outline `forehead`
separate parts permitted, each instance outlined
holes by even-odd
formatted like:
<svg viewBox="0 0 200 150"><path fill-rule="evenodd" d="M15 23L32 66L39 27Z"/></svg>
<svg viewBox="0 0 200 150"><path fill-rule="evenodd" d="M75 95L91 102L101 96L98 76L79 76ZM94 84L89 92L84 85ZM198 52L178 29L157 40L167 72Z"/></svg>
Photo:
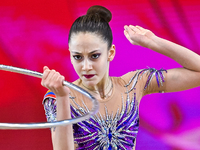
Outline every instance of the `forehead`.
<svg viewBox="0 0 200 150"><path fill-rule="evenodd" d="M107 43L106 41L102 39L102 37L97 34L88 32L85 33L81 32L80 33L72 34L71 39L69 44L69 48L70 52L71 50L75 51L86 50L92 50L103 49L107 48Z"/></svg>

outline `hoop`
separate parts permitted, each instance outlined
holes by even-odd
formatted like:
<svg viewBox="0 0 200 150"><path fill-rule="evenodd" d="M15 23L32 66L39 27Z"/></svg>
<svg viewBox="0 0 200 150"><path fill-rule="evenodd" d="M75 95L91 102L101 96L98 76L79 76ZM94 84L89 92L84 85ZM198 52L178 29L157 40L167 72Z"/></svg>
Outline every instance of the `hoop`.
<svg viewBox="0 0 200 150"><path fill-rule="evenodd" d="M0 129L36 129L49 128L57 126L62 126L79 122L89 118L93 115L96 114L99 108L99 104L97 100L89 93L85 90L72 83L67 81L63 81L63 85L73 89L79 92L90 99L92 101L93 105L93 107L91 111L80 117L69 119L64 120L60 121L50 122L29 123L0 123ZM41 78L43 74L38 72L20 68L16 67L9 66L0 64L0 70L3 70L18 73L36 77Z"/></svg>

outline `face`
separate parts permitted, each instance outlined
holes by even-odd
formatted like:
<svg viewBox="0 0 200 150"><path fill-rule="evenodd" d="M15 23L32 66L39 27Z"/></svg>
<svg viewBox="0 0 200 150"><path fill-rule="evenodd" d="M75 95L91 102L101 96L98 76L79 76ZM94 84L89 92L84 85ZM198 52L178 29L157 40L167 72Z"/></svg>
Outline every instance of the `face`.
<svg viewBox="0 0 200 150"><path fill-rule="evenodd" d="M108 46L106 41L105 41L99 36L93 33L85 33L79 32L81 33L74 34L71 36L71 40L70 41L69 46L71 61L76 72L82 81L84 85L88 86L88 87L97 85L98 84L102 84L100 83L108 77L109 63L109 59L111 56L113 60L113 55L115 51L113 47L113 45L110 50L108 50Z"/></svg>

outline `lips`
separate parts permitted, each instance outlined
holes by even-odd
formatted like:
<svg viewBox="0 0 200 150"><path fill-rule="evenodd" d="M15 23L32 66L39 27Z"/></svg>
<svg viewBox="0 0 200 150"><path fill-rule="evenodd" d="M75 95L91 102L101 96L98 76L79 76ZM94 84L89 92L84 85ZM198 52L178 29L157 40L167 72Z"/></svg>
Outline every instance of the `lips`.
<svg viewBox="0 0 200 150"><path fill-rule="evenodd" d="M85 78L89 79L93 77L95 75L92 74L90 75L84 75Z"/></svg>

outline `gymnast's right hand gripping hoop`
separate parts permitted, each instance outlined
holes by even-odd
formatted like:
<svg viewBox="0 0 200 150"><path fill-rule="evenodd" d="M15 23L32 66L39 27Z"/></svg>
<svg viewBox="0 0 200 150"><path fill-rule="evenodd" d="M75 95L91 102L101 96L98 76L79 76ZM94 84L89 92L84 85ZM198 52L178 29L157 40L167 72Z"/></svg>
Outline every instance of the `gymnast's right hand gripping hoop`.
<svg viewBox="0 0 200 150"><path fill-rule="evenodd" d="M67 81L63 81L63 85L75 90L79 92L90 99L92 101L93 105L92 110L86 114L80 117L69 119L64 120L60 121L50 122L29 123L0 123L0 129L34 129L49 128L57 126L62 126L79 122L89 118L93 115L97 113L99 109L99 104L97 100L89 93L85 90ZM3 70L18 73L36 77L41 78L43 74L38 72L25 69L21 68L4 65L0 64L0 70Z"/></svg>

